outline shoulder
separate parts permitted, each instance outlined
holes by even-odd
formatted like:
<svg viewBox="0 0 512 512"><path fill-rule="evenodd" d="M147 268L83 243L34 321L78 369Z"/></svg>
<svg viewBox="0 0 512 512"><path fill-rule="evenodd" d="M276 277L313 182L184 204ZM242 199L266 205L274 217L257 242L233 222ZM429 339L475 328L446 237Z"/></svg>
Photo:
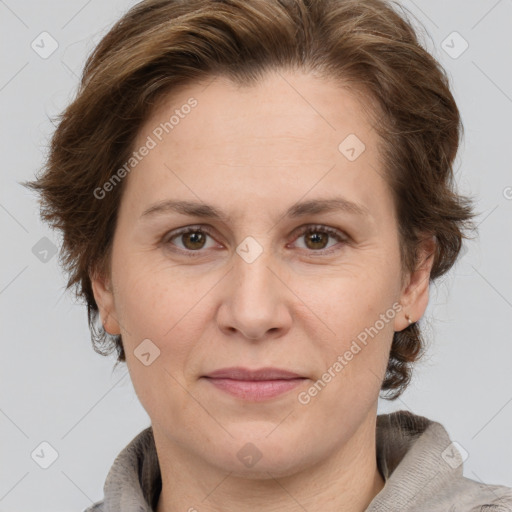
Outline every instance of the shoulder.
<svg viewBox="0 0 512 512"><path fill-rule="evenodd" d="M104 501L102 500L92 504L91 506L83 510L83 512L104 512Z"/></svg>
<svg viewBox="0 0 512 512"><path fill-rule="evenodd" d="M458 448L458 444L452 441L446 429L438 422L404 411L397 411L391 414L379 416L377 420L377 459L379 468L385 480L385 486L372 502L366 512L393 512L398 509L405 512L512 512L512 488L501 485L486 484L465 477L463 473L463 465L465 458Z"/></svg>
<svg viewBox="0 0 512 512"><path fill-rule="evenodd" d="M494 485L481 483L464 477L453 487L452 491L454 495L459 496L472 508L460 509L469 512L512 512L512 488L500 485Z"/></svg>

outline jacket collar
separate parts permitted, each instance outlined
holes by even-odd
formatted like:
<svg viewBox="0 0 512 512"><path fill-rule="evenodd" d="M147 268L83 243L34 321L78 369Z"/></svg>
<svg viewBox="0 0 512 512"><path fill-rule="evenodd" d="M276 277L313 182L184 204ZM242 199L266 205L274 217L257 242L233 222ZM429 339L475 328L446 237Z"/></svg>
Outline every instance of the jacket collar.
<svg viewBox="0 0 512 512"><path fill-rule="evenodd" d="M465 511L475 505L512 504L512 490L503 486L485 485L463 477L462 456L451 441L447 432L441 424L405 410L377 416L376 435L376 445L377 465L386 484L371 502L366 512L387 512L399 510L403 512ZM108 474L104 487L104 501L95 504L84 512L153 512L156 508L162 485L160 469L154 441L152 427L148 427L137 435L117 456ZM511 510L508 508L493 508L493 510Z"/></svg>

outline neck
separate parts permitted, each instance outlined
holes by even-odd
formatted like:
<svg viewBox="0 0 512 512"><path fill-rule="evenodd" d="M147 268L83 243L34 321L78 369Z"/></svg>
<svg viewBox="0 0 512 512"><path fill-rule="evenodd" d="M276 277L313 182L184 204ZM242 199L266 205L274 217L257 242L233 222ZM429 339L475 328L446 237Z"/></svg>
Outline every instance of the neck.
<svg viewBox="0 0 512 512"><path fill-rule="evenodd" d="M285 512L299 510L321 510L325 512L363 512L384 486L384 481L377 467L375 440L375 417L370 417L368 421L359 428L349 442L333 452L332 456L312 466L305 467L286 477L274 478L269 472L266 478L255 479L239 477L228 471L223 471L199 461L179 447L169 443L169 439L155 430L155 442L160 463L162 479L162 488L156 512L175 512L179 511L202 512L233 512L241 510L248 512Z"/></svg>

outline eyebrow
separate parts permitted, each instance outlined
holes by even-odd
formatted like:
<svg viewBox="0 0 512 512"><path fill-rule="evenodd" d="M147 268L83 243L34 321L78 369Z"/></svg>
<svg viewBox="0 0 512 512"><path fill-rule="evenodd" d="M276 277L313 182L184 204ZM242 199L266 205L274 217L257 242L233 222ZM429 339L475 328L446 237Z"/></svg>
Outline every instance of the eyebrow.
<svg viewBox="0 0 512 512"><path fill-rule="evenodd" d="M292 205L284 214L283 216L291 218L299 218L307 215L336 212L340 211L366 218L371 217L370 212L366 206L353 202L341 197L311 200ZM146 209L141 215L141 219L174 212L189 216L193 216L203 218L215 219L227 223L230 219L228 215L212 205L196 202L186 201L164 200L153 205Z"/></svg>

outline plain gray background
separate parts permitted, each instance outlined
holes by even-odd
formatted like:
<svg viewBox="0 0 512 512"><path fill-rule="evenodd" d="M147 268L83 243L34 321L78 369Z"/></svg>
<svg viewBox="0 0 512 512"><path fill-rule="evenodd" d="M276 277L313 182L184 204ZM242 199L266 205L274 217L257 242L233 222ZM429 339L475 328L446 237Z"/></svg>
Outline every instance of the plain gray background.
<svg viewBox="0 0 512 512"><path fill-rule="evenodd" d="M124 0L104 2L98 0L40 1L0 0L2 61L0 84L2 160L0 211L2 231L2 261L0 281L2 339L0 413L1 445L0 486L0 511L80 511L103 497L102 486L115 456L139 432L149 425L149 419L139 403L124 365L112 372L114 358L102 358L91 349L85 307L63 292L65 280L50 249L59 243L58 236L40 222L34 196L17 182L32 178L41 164L53 127L51 119L72 100L85 57L114 22L135 2ZM441 422L453 438L469 453L463 474L477 481L512 486L512 394L510 321L512 310L512 174L511 170L512 70L512 0L417 0L402 2L424 26L431 38L422 37L426 46L448 71L465 126L465 139L456 164L459 191L478 196L479 239L468 244L461 259L444 280L433 287L427 313L421 323L429 340L428 354L417 367L411 387L396 402L381 401L380 413L403 408ZM42 469L30 456L46 440L59 454L49 469ZM45 51L50 51L52 41L41 33L47 31L59 46L45 59L30 46L45 37Z"/></svg>

